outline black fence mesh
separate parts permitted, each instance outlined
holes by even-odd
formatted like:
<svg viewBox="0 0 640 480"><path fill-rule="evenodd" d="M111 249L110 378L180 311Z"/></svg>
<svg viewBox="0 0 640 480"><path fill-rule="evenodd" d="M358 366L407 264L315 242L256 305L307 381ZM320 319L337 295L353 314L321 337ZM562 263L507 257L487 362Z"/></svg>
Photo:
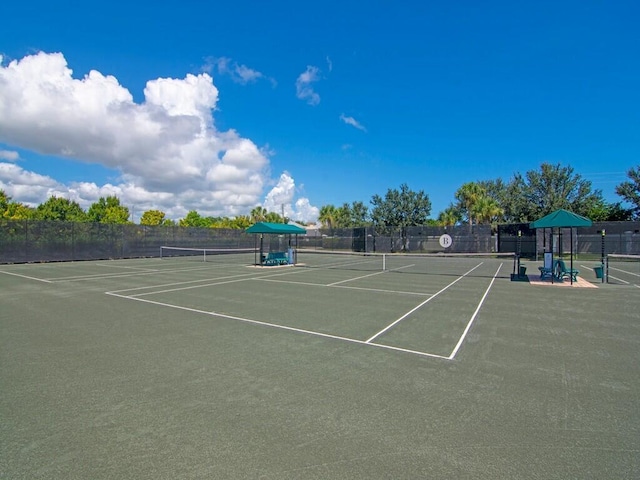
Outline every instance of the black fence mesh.
<svg viewBox="0 0 640 480"><path fill-rule="evenodd" d="M0 220L0 263L17 263L145 257L159 257L161 246L172 246L214 248L252 248L255 244L254 236L237 229L223 229L143 226L139 225L118 225L114 224Z"/></svg>
<svg viewBox="0 0 640 480"><path fill-rule="evenodd" d="M532 258L550 250L594 256L605 254L640 254L640 222L599 222L588 228L543 230L530 230L527 224L499 225L495 236L489 225L442 227L427 226L400 228L383 228L365 227L357 228L308 230L308 234L296 237L287 235L263 235L263 252L286 251L290 246L295 248L387 253L398 252L429 253L516 253L520 250L522 256ZM223 229L35 221L0 219L0 263L16 263L146 257L159 257L161 246L208 248L260 248L260 237L237 229ZM440 239L445 233L451 237L451 246L441 246Z"/></svg>
<svg viewBox="0 0 640 480"><path fill-rule="evenodd" d="M372 252L386 253L399 252L432 253L444 252L457 253L488 253L497 252L497 246L489 225L476 225L472 226L441 227L423 226L400 228L381 228L369 227L342 229L321 229L314 235L309 235L299 238L301 248L335 250L349 250L359 252ZM447 233L452 239L452 246L445 248L440 243L440 237Z"/></svg>
<svg viewBox="0 0 640 480"><path fill-rule="evenodd" d="M591 257L597 257L611 253L620 254L640 254L640 222L594 222L591 227L542 229L533 230L526 224L498 225L498 252L518 252L518 244L522 256L528 258L540 258L544 252L552 251L555 253L568 254L572 252L576 255Z"/></svg>

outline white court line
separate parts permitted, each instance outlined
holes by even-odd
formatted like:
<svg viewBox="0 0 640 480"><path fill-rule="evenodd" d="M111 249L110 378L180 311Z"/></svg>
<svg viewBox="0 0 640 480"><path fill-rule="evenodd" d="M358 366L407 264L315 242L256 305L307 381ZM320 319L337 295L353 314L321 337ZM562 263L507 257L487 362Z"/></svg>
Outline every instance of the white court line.
<svg viewBox="0 0 640 480"><path fill-rule="evenodd" d="M406 349L385 345L365 342L361 340L335 335L312 331L281 325L218 313L216 312L202 310L159 302L132 296L120 295L113 292L105 292L105 294L129 300L133 300L171 308L217 317L273 328L311 335L326 338L344 341L357 344L370 346L409 353L427 357L437 358L447 360L449 359L441 355Z"/></svg>
<svg viewBox="0 0 640 480"><path fill-rule="evenodd" d="M631 282L627 281L611 275L608 275L608 278L612 279L625 284L630 286Z"/></svg>
<svg viewBox="0 0 640 480"><path fill-rule="evenodd" d="M42 282L47 283L54 283L53 281L34 277L29 276L5 271L0 269L0 273L2 273L23 278Z"/></svg>
<svg viewBox="0 0 640 480"><path fill-rule="evenodd" d="M235 279L223 281L213 281L215 282L199 285L194 285L177 288L156 291L139 293L140 294L134 294L130 296L131 298L144 296L149 295L153 295L165 293L169 293L174 292L207 287L212 286L228 284L233 283L243 282L252 279L248 278L235 278Z"/></svg>
<svg viewBox="0 0 640 480"><path fill-rule="evenodd" d="M501 263L498 268L491 281L466 327L458 342L452 352L448 358L452 361L454 359L474 321L477 316L500 270L503 264Z"/></svg>
<svg viewBox="0 0 640 480"><path fill-rule="evenodd" d="M136 270L144 272L155 272L159 271L158 269L146 268L134 266L112 265L100 262L101 263L97 263L94 265L109 268L116 268L129 269Z"/></svg>
<svg viewBox="0 0 640 480"><path fill-rule="evenodd" d="M357 339L307 330L240 317L219 313L212 311L207 311L186 307L140 298L140 295L134 296L121 295L115 292L104 292L108 295L129 300L133 300L142 302L211 316L229 319L262 326L300 333L332 339L390 350L450 361L454 359L489 292L503 264L499 266L490 283L452 353L448 357L441 355L398 347L372 342L372 340L390 328L411 313L416 310L482 265L483 261L442 289L417 307L374 336L365 341ZM250 279L239 279L223 283L229 283L250 280L261 280L259 277ZM350 287L336 286L331 288L352 288ZM323 286L316 284L310 284L314 286ZM198 288L198 285L190 288Z"/></svg>
<svg viewBox="0 0 640 480"><path fill-rule="evenodd" d="M457 278L452 282L440 290L411 310L374 335L367 340L366 339L366 343L370 342L387 331L406 318L411 314L416 311L463 278L465 277L483 264L485 262L481 262L461 276Z"/></svg>
<svg viewBox="0 0 640 480"><path fill-rule="evenodd" d="M317 287L350 289L385 293L402 294L408 295L425 296L433 295L431 293L421 292L395 291L397 290L379 289L339 285L332 284L328 285L324 284L307 282L302 282L283 280L277 280L266 278L253 278L250 280L279 283L284 283L296 285L313 286Z"/></svg>
<svg viewBox="0 0 640 480"><path fill-rule="evenodd" d="M330 287L332 286L336 286L345 283L365 278L378 275L379 275L386 272L382 271L377 272L365 275L336 282L326 285Z"/></svg>
<svg viewBox="0 0 640 480"><path fill-rule="evenodd" d="M628 281L627 281L609 274L609 275L606 276L609 278L618 281L625 284L629 285L632 283Z"/></svg>
<svg viewBox="0 0 640 480"><path fill-rule="evenodd" d="M316 269L340 269L351 266L363 264L377 264L379 260L375 262L371 259L364 260L344 263L342 262L337 262L311 267L309 268ZM381 271L383 266L380 266Z"/></svg>
<svg viewBox="0 0 640 480"><path fill-rule="evenodd" d="M329 286L336 286L345 283L365 278L373 276L382 274L387 272L386 270L382 270L377 272L357 277L336 282L326 285ZM413 265L405 265L407 266L400 267L389 271L396 271L405 268L409 268L415 266Z"/></svg>
<svg viewBox="0 0 640 480"><path fill-rule="evenodd" d="M116 273L102 274L80 275L64 277L57 277L52 281L57 283L70 282L88 279L88 280L95 279L99 280L101 279L124 278L128 277L152 275L170 273L190 272L192 271L207 270L211 271L211 267L189 267L191 268L173 269L160 269L152 271L129 273Z"/></svg>
<svg viewBox="0 0 640 480"><path fill-rule="evenodd" d="M231 279L241 278L248 280L251 278L242 278L244 277L250 277L256 274L253 271L252 273L232 275L215 278L210 278L195 280L176 282L165 284L145 286L135 287L119 290L113 291L114 293L118 293L158 288L162 288L174 286L182 286L197 283L208 282ZM191 288L197 288L201 286L208 286L206 285L195 285Z"/></svg>
<svg viewBox="0 0 640 480"><path fill-rule="evenodd" d="M152 295L158 293L169 293L175 291L200 288L205 287L250 280L261 280L268 277L284 275L285 272L274 274L273 273L259 272L257 273L264 273L264 276L256 276L256 272L252 272L248 273L232 275L215 278L211 278L180 282L176 282L168 284L156 285L140 287L135 287L114 291L116 293L159 288L179 285L179 286L197 283L201 285L192 285L188 287L164 290L138 294L137 296L146 295ZM229 279L233 279L235 280L222 282L219 280L227 280ZM214 282L212 283L200 284L203 282ZM293 274L297 272L292 271L288 274ZM291 282L294 283L303 283L301 282Z"/></svg>
<svg viewBox="0 0 640 480"><path fill-rule="evenodd" d="M638 277L640 277L640 274L639 274L625 270L613 267L609 267L609 270L614 270L630 275Z"/></svg>

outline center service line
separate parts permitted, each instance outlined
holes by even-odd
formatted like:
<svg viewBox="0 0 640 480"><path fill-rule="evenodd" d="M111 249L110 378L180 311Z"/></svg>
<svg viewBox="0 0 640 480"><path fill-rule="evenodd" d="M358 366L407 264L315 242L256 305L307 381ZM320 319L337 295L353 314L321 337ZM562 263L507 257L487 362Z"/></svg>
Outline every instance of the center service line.
<svg viewBox="0 0 640 480"><path fill-rule="evenodd" d="M452 360L456 355L473 323L489 292L503 264L501 263L493 277L489 285L479 303L476 309L468 323L465 329L458 342L448 359Z"/></svg>
<svg viewBox="0 0 640 480"><path fill-rule="evenodd" d="M403 315L392 323L365 341L365 343L369 343L373 341L373 340L387 331L403 320L411 314L416 311L436 297L443 292L452 286L460 280L468 275L480 266L481 266L483 262L480 263L455 280L440 290L408 312Z"/></svg>
<svg viewBox="0 0 640 480"><path fill-rule="evenodd" d="M159 306L173 308L190 312L228 319L252 324L294 332L353 343L373 347L419 355L424 357L428 357L448 360L448 358L441 355L435 354L374 343L368 343L361 340L302 329L255 320L215 312L211 311L207 311L145 299L138 297L123 295L112 292L105 292L105 294L119 298L147 303Z"/></svg>

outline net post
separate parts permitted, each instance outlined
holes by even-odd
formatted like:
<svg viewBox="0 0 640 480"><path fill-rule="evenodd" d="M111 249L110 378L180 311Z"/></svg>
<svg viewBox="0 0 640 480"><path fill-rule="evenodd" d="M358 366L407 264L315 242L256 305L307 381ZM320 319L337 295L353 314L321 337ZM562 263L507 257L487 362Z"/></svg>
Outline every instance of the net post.
<svg viewBox="0 0 640 480"><path fill-rule="evenodd" d="M385 271L386 271L386 253L383 253L382 258L382 270Z"/></svg>

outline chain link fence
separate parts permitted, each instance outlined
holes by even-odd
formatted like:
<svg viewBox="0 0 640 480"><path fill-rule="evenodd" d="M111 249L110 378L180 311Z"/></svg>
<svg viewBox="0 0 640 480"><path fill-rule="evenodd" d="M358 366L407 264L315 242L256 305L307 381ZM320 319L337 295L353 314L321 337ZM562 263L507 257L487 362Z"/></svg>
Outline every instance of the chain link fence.
<svg viewBox="0 0 640 480"><path fill-rule="evenodd" d="M322 229L299 239L299 245L303 248L331 250L349 250L363 252L393 253L398 252L421 253L436 253L440 252L457 253L492 253L497 252L496 238L493 236L489 225L478 225L470 226L443 227L421 226L398 228L380 228L372 227L333 229ZM452 238L451 246L445 248L440 243L440 238L446 234Z"/></svg>
<svg viewBox="0 0 640 480"><path fill-rule="evenodd" d="M148 257L159 257L161 246L172 246L206 248L253 248L255 244L255 236L236 229L220 229L108 224L20 220L21 221L0 220L0 263L18 263Z"/></svg>
<svg viewBox="0 0 640 480"><path fill-rule="evenodd" d="M599 257L604 243L604 254L640 254L640 222L599 222L588 228L573 229L573 236L569 229L530 230L527 224L499 225L495 234L489 225L442 227L424 226L400 228L385 228L365 227L357 228L308 230L308 234L293 238L288 235L264 235L264 251L285 251L291 246L298 248L389 253L397 252L430 253L504 253L520 251L523 257L540 257L544 251L574 252L579 255ZM84 223L0 219L0 263L18 263L148 257L159 257L161 246L205 248L259 248L259 237L237 229L224 229ZM439 241L444 234L451 236L451 246L443 247Z"/></svg>

